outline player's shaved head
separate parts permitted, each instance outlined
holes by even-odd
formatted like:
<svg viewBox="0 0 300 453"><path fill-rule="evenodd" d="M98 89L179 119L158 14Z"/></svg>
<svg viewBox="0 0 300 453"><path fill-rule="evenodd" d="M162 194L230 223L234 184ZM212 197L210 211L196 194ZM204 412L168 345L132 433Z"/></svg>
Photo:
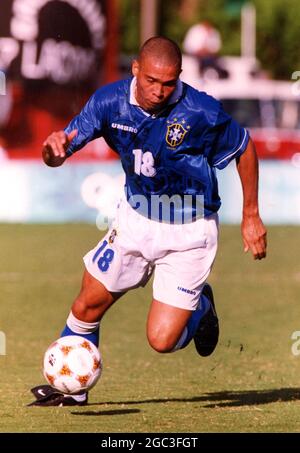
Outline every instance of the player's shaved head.
<svg viewBox="0 0 300 453"><path fill-rule="evenodd" d="M173 41L167 38L158 36L159 37L153 37L149 39L145 42L141 48L138 57L138 61L142 66L144 59L149 58L153 59L160 62L163 65L176 67L179 73L181 72L182 58L181 50L177 44Z"/></svg>
<svg viewBox="0 0 300 453"><path fill-rule="evenodd" d="M181 60L182 62L181 52L177 44L168 38L162 37L152 37L144 43L140 51L137 59L132 62L132 73L135 78L135 96L139 106L150 113L154 113L160 111L167 105L169 100L176 89L181 69Z"/></svg>

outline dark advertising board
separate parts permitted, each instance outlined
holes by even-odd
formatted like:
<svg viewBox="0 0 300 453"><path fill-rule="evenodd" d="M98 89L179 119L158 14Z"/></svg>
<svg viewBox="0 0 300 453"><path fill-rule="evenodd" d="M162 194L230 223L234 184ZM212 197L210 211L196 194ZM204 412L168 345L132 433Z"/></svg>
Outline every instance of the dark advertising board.
<svg viewBox="0 0 300 453"><path fill-rule="evenodd" d="M91 93L102 81L107 27L106 0L0 0L0 68L2 76L5 76L5 94L0 95L0 111L7 112L0 117L0 146L6 150L9 157L35 157L40 153L41 143L53 130L61 129L80 108Z"/></svg>

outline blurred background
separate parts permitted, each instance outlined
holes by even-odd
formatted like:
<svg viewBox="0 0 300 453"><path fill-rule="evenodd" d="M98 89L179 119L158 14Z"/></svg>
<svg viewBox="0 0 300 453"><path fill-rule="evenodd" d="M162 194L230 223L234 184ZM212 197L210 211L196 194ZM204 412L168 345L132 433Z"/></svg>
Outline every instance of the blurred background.
<svg viewBox="0 0 300 453"><path fill-rule="evenodd" d="M299 305L300 281L298 244L300 240L300 95L300 0L256 0L249 3L241 0L0 0L0 280L1 284L0 339L6 339L6 347L0 348L0 431L11 432L221 432L299 432L299 350L292 354L291 347L299 332ZM123 176L119 159L103 140L96 140L71 158L60 168L49 168L41 160L42 143L51 132L63 128L98 86L130 75L131 62L142 42L154 34L163 34L177 41L184 53L182 79L222 100L225 109L250 131L256 145L260 162L260 205L262 218L268 226L268 258L259 262L244 254L240 232L241 206L241 189L234 162L218 174L222 205L220 213L222 224L218 257L209 280L214 289L221 326L220 340L216 353L201 361L192 346L175 354L158 355L148 347L145 335L146 312L152 297L151 285L130 292L106 314L101 326L101 347L105 368L100 384L91 392L91 405L58 414L56 408L39 412L25 406L32 400L28 389L42 382L41 365L44 351L60 333L70 309L70 303L78 293L83 269L82 256L96 244L103 235L96 227L105 227L113 214L112 208L122 186Z"/></svg>
<svg viewBox="0 0 300 453"><path fill-rule="evenodd" d="M299 24L300 3L296 0L258 0L250 2L240 0L1 0L0 13L0 187L0 222L45 222L80 221L95 222L97 215L110 218L112 202L122 185L122 171L117 156L102 139L94 141L73 157L61 168L55 170L45 167L41 161L41 149L43 141L52 131L62 129L81 108L92 92L99 86L130 75L131 62L143 42L152 35L161 34L176 40L184 53L182 79L194 86L222 100L225 109L249 130L256 145L260 160L261 182L261 210L266 223L300 223L300 180L299 176L300 160L300 55ZM221 220L228 223L240 222L240 186L233 165L219 174L222 199ZM231 193L237 194L233 204Z"/></svg>

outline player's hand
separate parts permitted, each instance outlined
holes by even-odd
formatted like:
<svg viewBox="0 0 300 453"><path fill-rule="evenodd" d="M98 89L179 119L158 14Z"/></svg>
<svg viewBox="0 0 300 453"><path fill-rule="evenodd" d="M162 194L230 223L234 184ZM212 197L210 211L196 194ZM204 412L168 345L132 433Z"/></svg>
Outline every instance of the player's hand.
<svg viewBox="0 0 300 453"><path fill-rule="evenodd" d="M66 152L70 144L76 135L78 131L76 129L67 134L63 131L54 132L44 141L43 146L43 157L46 164L54 166L57 166L62 164L66 158Z"/></svg>
<svg viewBox="0 0 300 453"><path fill-rule="evenodd" d="M266 257L267 239L267 233L263 223L259 215L254 215L250 216L244 215L243 218L241 227L244 246L244 251L247 252L251 250L254 259L262 259Z"/></svg>

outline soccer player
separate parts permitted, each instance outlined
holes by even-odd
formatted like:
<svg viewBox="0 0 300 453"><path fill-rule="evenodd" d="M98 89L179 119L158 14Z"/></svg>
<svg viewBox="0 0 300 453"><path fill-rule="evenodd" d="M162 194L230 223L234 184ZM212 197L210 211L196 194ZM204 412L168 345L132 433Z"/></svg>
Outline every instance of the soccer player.
<svg viewBox="0 0 300 453"><path fill-rule="evenodd" d="M82 335L98 346L100 320L109 307L130 289L145 285L154 271L153 296L147 323L147 337L151 346L160 353L172 352L186 347L193 338L198 354L208 356L213 352L218 342L219 328L211 287L206 283L216 255L218 235L218 211L220 204L215 168L224 169L235 158L243 190L243 215L241 228L245 251L250 250L255 260L266 257L266 231L259 214L258 201L258 163L254 146L247 131L223 111L220 102L180 81L181 53L176 43L164 37L154 37L146 41L132 65L133 78L102 87L93 94L83 109L63 131L52 133L43 143L43 160L51 167L58 167L90 141L101 136L119 154L126 177L125 195L119 204L113 225L99 244L84 257L85 269L80 293L73 304L62 335ZM36 405L82 405L87 403L87 393L72 396L57 393L48 386L39 386L31 390L37 398Z"/></svg>

